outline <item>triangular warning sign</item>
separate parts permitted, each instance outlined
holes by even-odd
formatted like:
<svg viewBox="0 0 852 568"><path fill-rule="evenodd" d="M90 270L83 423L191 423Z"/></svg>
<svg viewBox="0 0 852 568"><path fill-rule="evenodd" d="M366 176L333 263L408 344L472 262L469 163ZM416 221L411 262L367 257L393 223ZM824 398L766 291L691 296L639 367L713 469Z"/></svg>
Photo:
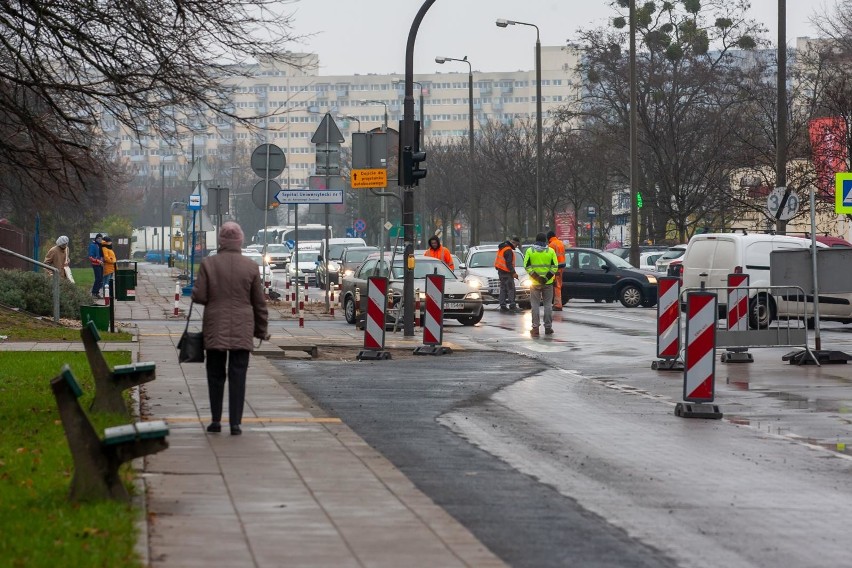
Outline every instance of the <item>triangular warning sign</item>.
<svg viewBox="0 0 852 568"><path fill-rule="evenodd" d="M330 113L327 112L324 116L318 128L315 132L311 140L311 143L316 144L343 143L345 139Z"/></svg>

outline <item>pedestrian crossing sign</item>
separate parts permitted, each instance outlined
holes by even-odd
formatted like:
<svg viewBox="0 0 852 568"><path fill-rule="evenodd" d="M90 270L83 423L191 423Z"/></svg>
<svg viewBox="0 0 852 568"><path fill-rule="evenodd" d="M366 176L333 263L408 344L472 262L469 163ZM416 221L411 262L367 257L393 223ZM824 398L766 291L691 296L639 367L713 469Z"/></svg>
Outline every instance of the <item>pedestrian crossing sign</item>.
<svg viewBox="0 0 852 568"><path fill-rule="evenodd" d="M838 214L852 214L852 173L848 172L839 172L835 174L835 209Z"/></svg>

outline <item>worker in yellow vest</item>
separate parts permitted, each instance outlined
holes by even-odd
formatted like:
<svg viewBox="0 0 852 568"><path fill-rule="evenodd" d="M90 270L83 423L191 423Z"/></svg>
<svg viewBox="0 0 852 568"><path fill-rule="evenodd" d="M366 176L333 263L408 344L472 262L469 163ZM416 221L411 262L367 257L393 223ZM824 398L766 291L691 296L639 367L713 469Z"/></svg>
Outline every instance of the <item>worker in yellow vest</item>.
<svg viewBox="0 0 852 568"><path fill-rule="evenodd" d="M551 230L547 234L548 242L548 246L553 249L557 257L558 271L554 279L554 285L553 310L558 311L563 311L562 298L562 293L563 273L566 263L565 247L561 240L557 237L555 232Z"/></svg>
<svg viewBox="0 0 852 568"><path fill-rule="evenodd" d="M547 238L545 232L537 233L535 245L527 249L524 258L524 266L532 281L530 296L532 311L532 326L530 334L532 338L539 337L540 317L539 306L544 305L544 319L545 335L553 335L552 320L553 288L553 281L558 269L556 254L547 244Z"/></svg>

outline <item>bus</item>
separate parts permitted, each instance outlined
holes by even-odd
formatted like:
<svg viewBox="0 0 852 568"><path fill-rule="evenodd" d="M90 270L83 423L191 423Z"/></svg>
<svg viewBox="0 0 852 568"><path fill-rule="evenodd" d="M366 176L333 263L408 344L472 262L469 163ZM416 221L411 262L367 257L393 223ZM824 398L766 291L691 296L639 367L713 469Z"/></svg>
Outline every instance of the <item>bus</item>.
<svg viewBox="0 0 852 568"><path fill-rule="evenodd" d="M259 230L253 241L256 245L264 243L264 239L265 233L268 239L266 243L285 243L296 240L296 226L269 226L268 228ZM298 227L298 238L300 242L319 242L324 238L332 238L332 230L330 226L326 232L325 226L321 224L305 224Z"/></svg>

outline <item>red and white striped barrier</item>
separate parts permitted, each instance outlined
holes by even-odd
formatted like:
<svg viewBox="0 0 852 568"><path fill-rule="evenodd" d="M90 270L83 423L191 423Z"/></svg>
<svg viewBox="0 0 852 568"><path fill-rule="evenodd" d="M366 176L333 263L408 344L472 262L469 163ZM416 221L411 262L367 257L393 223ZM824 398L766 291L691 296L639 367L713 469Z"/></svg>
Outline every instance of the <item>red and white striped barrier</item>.
<svg viewBox="0 0 852 568"><path fill-rule="evenodd" d="M421 307L420 292L418 288L415 292L415 301L414 324L415 327L421 327L421 317L420 319Z"/></svg>
<svg viewBox="0 0 852 568"><path fill-rule="evenodd" d="M178 315L179 317L181 288L179 283L177 283L175 289L174 304L174 308L173 315L177 317Z"/></svg>
<svg viewBox="0 0 852 568"><path fill-rule="evenodd" d="M374 360L391 359L390 352L384 351L386 314L388 298L388 279L383 277L369 277L367 289L368 294L366 316L364 328L364 349L358 353L357 360Z"/></svg>
<svg viewBox="0 0 852 568"><path fill-rule="evenodd" d="M689 403L711 403L715 396L715 360L716 330L718 303L717 294L709 292L689 292L686 301L686 342L683 399L686 403L677 403L674 414L685 417L722 418L716 405Z"/></svg>
<svg viewBox="0 0 852 568"><path fill-rule="evenodd" d="M749 332L749 274L728 274L727 279L727 332ZM737 362L750 363L754 361L752 354L748 353L748 348L728 346L720 359L722 363Z"/></svg>
<svg viewBox="0 0 852 568"><path fill-rule="evenodd" d="M657 326L657 356L659 360L652 362L651 368L655 370L683 370L683 363L679 361L681 341L680 326L680 282L678 278L670 277L660 277L658 281Z"/></svg>
<svg viewBox="0 0 852 568"><path fill-rule="evenodd" d="M443 326L443 305L445 276L433 274L426 276L426 296L425 311L423 319L423 346L416 348L413 354L424 354L439 355L451 353L450 349L442 346Z"/></svg>
<svg viewBox="0 0 852 568"><path fill-rule="evenodd" d="M748 298L749 274L729 274L727 277L727 327L728 331L748 331Z"/></svg>

